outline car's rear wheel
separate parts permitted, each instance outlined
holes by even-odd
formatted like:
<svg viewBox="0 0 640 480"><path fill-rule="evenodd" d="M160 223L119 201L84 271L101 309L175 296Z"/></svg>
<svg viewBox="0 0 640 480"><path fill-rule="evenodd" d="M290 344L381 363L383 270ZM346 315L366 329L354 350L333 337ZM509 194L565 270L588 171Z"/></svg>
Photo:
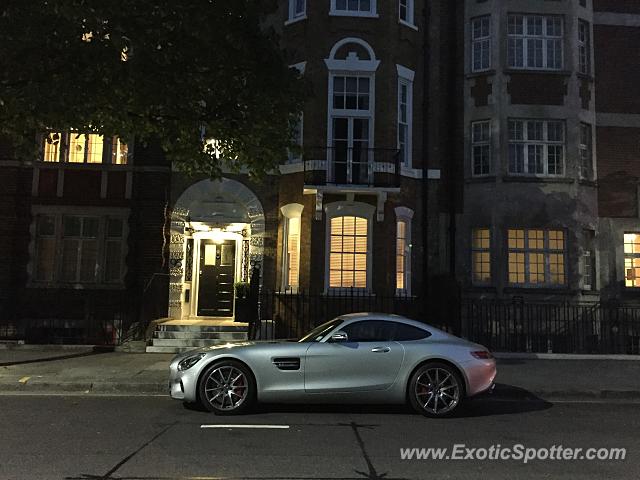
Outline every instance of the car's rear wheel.
<svg viewBox="0 0 640 480"><path fill-rule="evenodd" d="M430 417L443 417L451 415L461 404L464 394L464 384L458 371L453 367L445 363L434 362L425 364L417 369L410 379L408 392L409 402L416 411Z"/></svg>
<svg viewBox="0 0 640 480"><path fill-rule="evenodd" d="M223 360L210 366L203 372L199 385L199 398L204 407L217 414L224 415L233 415L245 413L255 402L256 394L255 380L250 370L242 363L231 360Z"/></svg>

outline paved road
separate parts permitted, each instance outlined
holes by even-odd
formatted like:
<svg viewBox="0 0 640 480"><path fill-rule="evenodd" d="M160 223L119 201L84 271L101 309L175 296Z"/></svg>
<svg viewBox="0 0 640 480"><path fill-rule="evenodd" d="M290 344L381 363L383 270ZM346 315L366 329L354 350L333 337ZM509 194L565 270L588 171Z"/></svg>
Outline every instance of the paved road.
<svg viewBox="0 0 640 480"><path fill-rule="evenodd" d="M0 479L119 479L126 480L169 479L269 479L273 480L362 479L518 479L638 479L640 475L640 409L638 404L566 403L552 405L545 402L514 403L491 401L473 401L458 418L438 420L425 419L402 408L353 406L323 407L270 406L244 417L217 417L163 397L16 396L0 396ZM400 449L408 447L449 447L463 443L470 447L488 448L497 443L503 447L521 444L532 449L557 445L585 448L594 447L627 447L626 461L534 461L525 465L519 461L477 460L400 460ZM205 428L201 425L219 425L232 424L290 427L265 429Z"/></svg>

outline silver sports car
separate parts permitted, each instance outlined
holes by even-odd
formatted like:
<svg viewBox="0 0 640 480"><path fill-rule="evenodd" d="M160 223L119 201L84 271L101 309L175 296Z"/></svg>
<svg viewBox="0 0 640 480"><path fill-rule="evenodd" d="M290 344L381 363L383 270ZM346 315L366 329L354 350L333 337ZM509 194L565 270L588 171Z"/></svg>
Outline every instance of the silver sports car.
<svg viewBox="0 0 640 480"><path fill-rule="evenodd" d="M364 313L344 315L321 325L296 342L252 342L214 346L180 354L171 362L169 387L172 398L189 402L198 402L217 414L239 414L246 411L256 402L333 403L408 403L424 415L438 417L450 414L460 405L464 398L473 396L492 388L496 372L495 360L486 348L451 335L425 324L396 315Z"/></svg>

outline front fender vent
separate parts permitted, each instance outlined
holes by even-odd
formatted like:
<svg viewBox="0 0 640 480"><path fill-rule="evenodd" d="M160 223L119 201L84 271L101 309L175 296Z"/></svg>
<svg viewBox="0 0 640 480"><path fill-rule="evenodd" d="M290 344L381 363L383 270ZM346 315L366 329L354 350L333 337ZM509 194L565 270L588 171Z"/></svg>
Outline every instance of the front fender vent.
<svg viewBox="0 0 640 480"><path fill-rule="evenodd" d="M278 369L288 371L300 370L300 358L296 358L292 357L291 358L287 357L288 358L273 358L272 362Z"/></svg>

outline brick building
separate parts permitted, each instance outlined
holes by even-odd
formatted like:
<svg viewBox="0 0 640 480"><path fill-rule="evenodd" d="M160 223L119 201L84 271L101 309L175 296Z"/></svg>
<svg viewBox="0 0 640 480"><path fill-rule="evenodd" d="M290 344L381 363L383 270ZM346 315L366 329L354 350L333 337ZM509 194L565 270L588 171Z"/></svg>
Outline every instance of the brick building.
<svg viewBox="0 0 640 480"><path fill-rule="evenodd" d="M256 183L241 175L224 174L222 179L190 178L173 171L158 149L122 145L117 139L63 134L59 148L44 144L40 161L24 161L18 152L0 151L0 174L5 181L0 196L0 255L6 268L0 271L0 316L18 327L34 320L61 319L68 330L95 318L122 324L126 319L235 317L234 283L249 281L252 268L258 267L263 290L296 293L416 297L428 304L457 297L548 300L589 302L630 296L640 284L640 238L637 153L640 137L638 63L632 60L640 48L640 5L626 0L396 0L326 0L322 2L283 0L274 19L292 67L299 69L312 86L312 94L300 115L298 135L302 153L291 152L274 174Z"/></svg>

